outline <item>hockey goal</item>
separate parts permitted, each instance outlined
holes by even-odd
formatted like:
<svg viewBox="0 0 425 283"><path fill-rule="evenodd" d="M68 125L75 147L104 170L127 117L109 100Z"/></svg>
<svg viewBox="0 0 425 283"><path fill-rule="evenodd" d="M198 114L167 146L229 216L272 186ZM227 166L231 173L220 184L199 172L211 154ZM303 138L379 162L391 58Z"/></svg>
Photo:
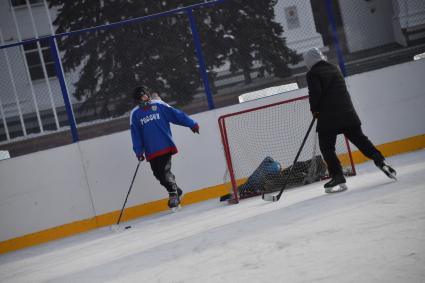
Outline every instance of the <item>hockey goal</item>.
<svg viewBox="0 0 425 283"><path fill-rule="evenodd" d="M219 117L218 121L228 170L224 181L229 187L231 201L237 203L239 199L280 190L293 162L297 152L306 133L312 118L309 108L308 95L288 100L224 115ZM303 149L288 181L287 187L294 187L314 182L328 177L326 166L321 156L316 131L314 126L307 139ZM355 175L355 170L348 141L343 135L339 135L336 144L336 151L346 175Z"/></svg>

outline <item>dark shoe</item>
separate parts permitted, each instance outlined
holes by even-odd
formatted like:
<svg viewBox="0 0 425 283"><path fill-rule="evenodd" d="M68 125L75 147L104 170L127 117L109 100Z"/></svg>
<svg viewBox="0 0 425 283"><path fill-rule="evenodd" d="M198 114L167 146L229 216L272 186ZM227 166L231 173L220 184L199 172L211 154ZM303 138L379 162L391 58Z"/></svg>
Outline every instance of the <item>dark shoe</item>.
<svg viewBox="0 0 425 283"><path fill-rule="evenodd" d="M341 184L345 184L346 182L346 181L343 175L336 175L328 182L324 184L324 188L331 188Z"/></svg>

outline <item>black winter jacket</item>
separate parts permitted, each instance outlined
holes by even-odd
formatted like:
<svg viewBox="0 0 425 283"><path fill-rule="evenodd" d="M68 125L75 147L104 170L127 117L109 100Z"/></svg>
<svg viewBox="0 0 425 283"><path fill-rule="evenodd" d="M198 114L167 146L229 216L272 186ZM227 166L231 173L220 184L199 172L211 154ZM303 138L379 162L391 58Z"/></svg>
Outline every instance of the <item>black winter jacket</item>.
<svg viewBox="0 0 425 283"><path fill-rule="evenodd" d="M361 122L355 110L348 92L344 78L338 68L334 65L325 61L321 61L316 63L307 74L307 80L309 92L309 96L310 108L312 112L319 112L317 127L316 131L327 131L341 133L343 129L360 126Z"/></svg>

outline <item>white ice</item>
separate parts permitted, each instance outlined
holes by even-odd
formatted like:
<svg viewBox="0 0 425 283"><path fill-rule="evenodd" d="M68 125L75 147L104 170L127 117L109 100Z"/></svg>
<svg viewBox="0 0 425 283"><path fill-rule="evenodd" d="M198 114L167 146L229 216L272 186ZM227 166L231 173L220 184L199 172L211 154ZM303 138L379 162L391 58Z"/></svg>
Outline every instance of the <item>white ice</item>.
<svg viewBox="0 0 425 283"><path fill-rule="evenodd" d="M312 184L304 187L286 191L278 203L265 202L259 197L243 200L237 205L229 205L213 200L185 207L178 213L163 213L123 224L131 224L133 228L117 233L105 228L31 248L10 253L0 256L0 282L241 282L425 282L425 150L388 158L398 172L398 182L390 180L370 162L357 166L358 176L348 178L349 190L343 193L328 195L324 193L323 182Z"/></svg>

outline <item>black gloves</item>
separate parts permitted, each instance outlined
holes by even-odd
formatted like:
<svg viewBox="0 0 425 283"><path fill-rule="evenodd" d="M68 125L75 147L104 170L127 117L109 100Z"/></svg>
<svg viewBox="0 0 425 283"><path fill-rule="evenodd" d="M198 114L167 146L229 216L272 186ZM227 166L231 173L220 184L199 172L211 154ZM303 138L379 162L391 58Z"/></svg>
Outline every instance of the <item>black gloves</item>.
<svg viewBox="0 0 425 283"><path fill-rule="evenodd" d="M193 133L195 133L199 134L199 125L198 124L194 124L196 125L191 128L191 129Z"/></svg>

